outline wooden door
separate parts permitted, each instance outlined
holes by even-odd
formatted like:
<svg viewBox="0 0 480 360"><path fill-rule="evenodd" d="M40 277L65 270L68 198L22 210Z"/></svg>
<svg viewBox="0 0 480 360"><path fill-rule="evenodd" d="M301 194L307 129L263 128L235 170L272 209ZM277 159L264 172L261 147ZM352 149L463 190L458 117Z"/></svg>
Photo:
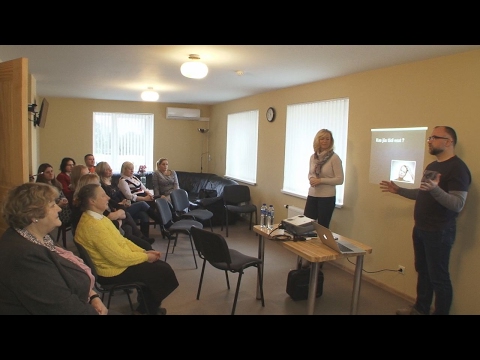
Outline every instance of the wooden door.
<svg viewBox="0 0 480 360"><path fill-rule="evenodd" d="M0 205L3 205L4 196L8 190L14 186L27 182L29 177L28 154L28 127L29 123L28 102L28 58L20 58L10 61L0 62L0 172ZM5 231L8 226L3 219L3 217L0 217L0 236Z"/></svg>

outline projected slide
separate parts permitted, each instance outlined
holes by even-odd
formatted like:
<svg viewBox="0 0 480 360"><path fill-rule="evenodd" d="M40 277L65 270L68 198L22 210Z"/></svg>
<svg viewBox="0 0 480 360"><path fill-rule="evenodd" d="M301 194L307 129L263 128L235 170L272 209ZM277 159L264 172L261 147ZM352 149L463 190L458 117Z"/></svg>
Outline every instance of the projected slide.
<svg viewBox="0 0 480 360"><path fill-rule="evenodd" d="M419 187L424 165L424 156L426 149L426 133L427 127L418 127L414 128L397 128L371 129L372 138L371 144L369 183L379 184L383 180L391 180L401 183L399 186L410 188Z"/></svg>

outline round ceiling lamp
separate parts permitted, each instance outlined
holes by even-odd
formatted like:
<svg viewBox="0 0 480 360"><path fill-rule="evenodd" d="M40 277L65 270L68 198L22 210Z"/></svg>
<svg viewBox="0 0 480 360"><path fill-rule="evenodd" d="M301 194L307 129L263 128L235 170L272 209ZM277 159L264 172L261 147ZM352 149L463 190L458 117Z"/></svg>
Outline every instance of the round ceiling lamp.
<svg viewBox="0 0 480 360"><path fill-rule="evenodd" d="M181 66L181 72L183 76L190 78L197 79L201 79L205 77L208 73L208 67L204 63L200 62L200 56L195 54L190 54L189 57L190 61L185 62Z"/></svg>
<svg viewBox="0 0 480 360"><path fill-rule="evenodd" d="M148 90L142 92L141 96L142 100L147 101L156 101L159 99L159 95L158 92L154 91L152 87L149 87Z"/></svg>

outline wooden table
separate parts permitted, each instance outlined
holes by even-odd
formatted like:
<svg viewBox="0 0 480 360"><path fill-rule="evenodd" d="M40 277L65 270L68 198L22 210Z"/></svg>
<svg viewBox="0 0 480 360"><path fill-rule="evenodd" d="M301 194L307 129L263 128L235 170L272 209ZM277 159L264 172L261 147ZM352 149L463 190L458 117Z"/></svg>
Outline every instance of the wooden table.
<svg viewBox="0 0 480 360"><path fill-rule="evenodd" d="M325 245L316 237L306 241L281 241L280 244L290 251L311 262L311 273L309 285L309 290L307 312L311 316L314 312L318 273L320 267L320 263L353 256L357 256L354 276L354 280L350 313L353 315L358 313L358 302L360 291L364 254L355 254L351 255L347 254L341 254L331 249ZM262 274L264 263L264 249L265 247L264 238L272 240L274 236L278 234L278 230L270 234L268 230L260 228L260 225L255 225L254 230L259 236L259 243L258 256L262 261ZM373 251L371 247L359 242L336 233L332 233L341 240L345 240L360 248L365 250L367 255ZM257 298L259 298L259 283L257 286ZM277 229L278 224L275 224L272 229Z"/></svg>

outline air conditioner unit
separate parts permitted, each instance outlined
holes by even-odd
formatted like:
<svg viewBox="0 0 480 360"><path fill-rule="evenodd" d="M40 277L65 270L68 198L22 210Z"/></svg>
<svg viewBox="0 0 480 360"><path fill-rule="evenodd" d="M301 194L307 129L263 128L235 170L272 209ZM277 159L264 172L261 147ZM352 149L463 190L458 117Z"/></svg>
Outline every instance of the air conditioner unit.
<svg viewBox="0 0 480 360"><path fill-rule="evenodd" d="M166 110L166 119L187 120L200 120L200 109L182 108L167 107Z"/></svg>

